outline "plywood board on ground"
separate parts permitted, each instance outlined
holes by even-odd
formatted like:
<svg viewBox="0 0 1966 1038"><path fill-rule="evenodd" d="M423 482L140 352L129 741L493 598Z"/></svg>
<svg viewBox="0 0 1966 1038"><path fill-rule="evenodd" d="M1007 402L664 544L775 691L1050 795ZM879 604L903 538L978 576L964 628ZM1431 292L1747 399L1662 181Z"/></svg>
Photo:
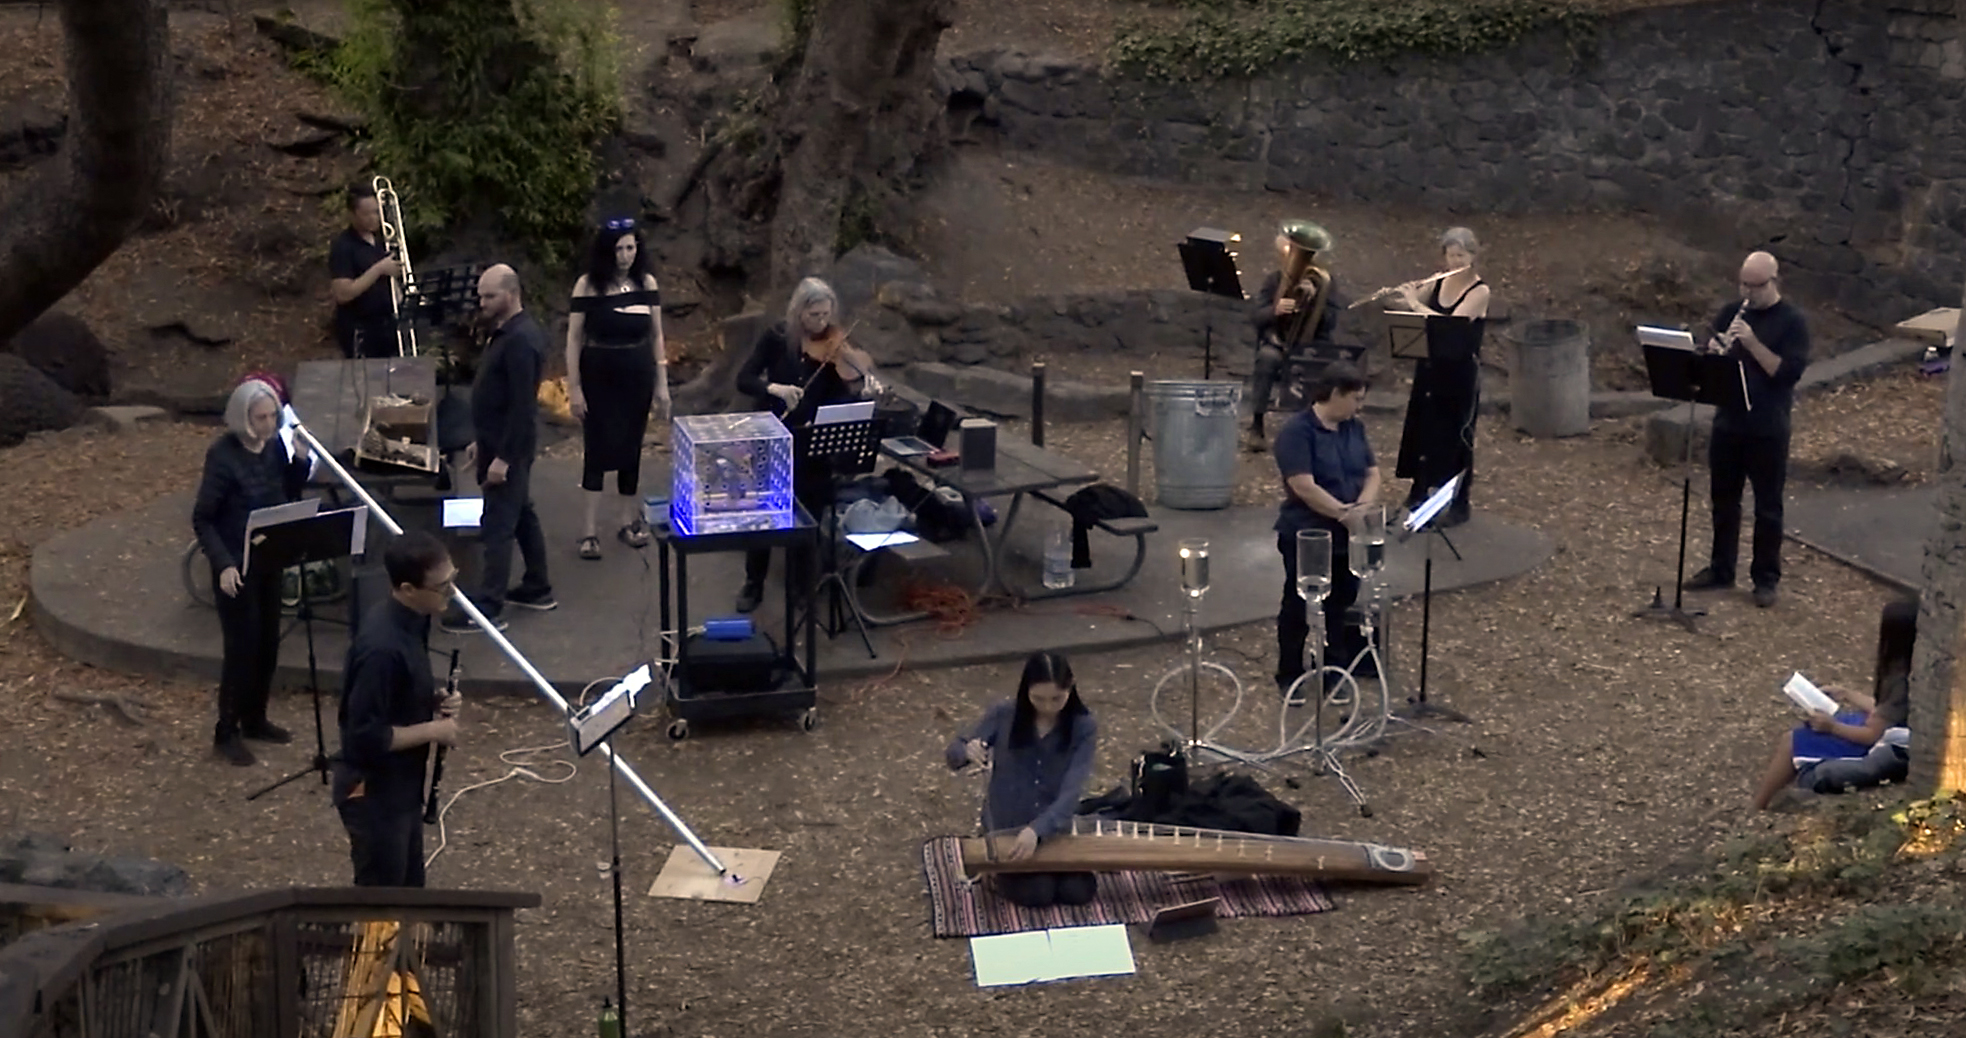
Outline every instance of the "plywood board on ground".
<svg viewBox="0 0 1966 1038"><path fill-rule="evenodd" d="M710 847L711 852L725 865L727 872L721 876L713 870L686 845L673 847L666 864L649 890L649 896L697 900L754 903L759 900L780 856L780 851Z"/></svg>

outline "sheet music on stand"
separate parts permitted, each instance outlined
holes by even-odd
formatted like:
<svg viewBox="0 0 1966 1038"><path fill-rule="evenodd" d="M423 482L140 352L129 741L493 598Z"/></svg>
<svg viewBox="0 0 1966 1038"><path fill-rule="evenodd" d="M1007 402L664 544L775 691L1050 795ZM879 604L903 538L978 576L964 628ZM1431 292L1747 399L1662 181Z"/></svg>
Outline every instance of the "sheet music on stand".
<svg viewBox="0 0 1966 1038"><path fill-rule="evenodd" d="M1662 399L1681 400L1717 406L1735 404L1752 411L1752 402L1748 387L1744 362L1726 353L1701 350L1690 332L1685 329L1640 325L1634 331L1646 358L1651 392Z"/></svg>
<svg viewBox="0 0 1966 1038"><path fill-rule="evenodd" d="M1409 513L1402 525L1409 533L1421 531L1444 509L1451 503L1464 474L1457 474Z"/></svg>
<svg viewBox="0 0 1966 1038"><path fill-rule="evenodd" d="M244 554L241 561L241 576L249 575L253 545L262 538L258 535L260 530L298 521L344 515L351 515L351 528L348 555L361 556L365 548L368 510L365 505L328 512L320 512L320 498L305 498L298 501L254 510L249 516L245 537Z"/></svg>

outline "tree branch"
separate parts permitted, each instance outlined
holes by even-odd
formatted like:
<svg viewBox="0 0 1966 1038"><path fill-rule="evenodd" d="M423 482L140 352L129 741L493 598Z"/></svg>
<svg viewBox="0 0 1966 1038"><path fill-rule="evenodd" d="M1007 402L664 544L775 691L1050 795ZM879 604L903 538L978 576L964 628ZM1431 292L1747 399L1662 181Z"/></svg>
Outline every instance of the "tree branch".
<svg viewBox="0 0 1966 1038"><path fill-rule="evenodd" d="M58 156L41 167L26 185L0 202L0 342L4 342L70 292L121 246L153 201L163 179L169 151L172 102L168 19L163 0L62 0L61 9L68 80L69 129Z"/></svg>

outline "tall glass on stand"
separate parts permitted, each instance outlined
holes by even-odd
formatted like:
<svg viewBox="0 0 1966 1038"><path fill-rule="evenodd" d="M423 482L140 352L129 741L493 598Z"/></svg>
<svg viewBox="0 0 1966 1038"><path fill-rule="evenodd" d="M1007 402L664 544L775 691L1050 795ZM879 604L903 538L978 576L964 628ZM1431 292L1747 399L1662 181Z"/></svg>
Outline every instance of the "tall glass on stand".
<svg viewBox="0 0 1966 1038"><path fill-rule="evenodd" d="M1190 657L1191 691L1190 764L1199 764L1195 749L1200 743L1199 720L1199 682L1201 638L1196 620L1196 612L1200 600L1209 588L1209 541L1201 538L1189 538L1178 541L1178 547L1188 648Z"/></svg>
<svg viewBox="0 0 1966 1038"><path fill-rule="evenodd" d="M1354 576L1371 587L1371 605L1363 614L1362 630L1368 651L1377 645L1376 624L1382 603L1383 583L1380 578L1385 566L1386 542L1386 511L1382 504L1354 510L1347 522L1349 538L1348 567ZM1359 661L1355 659L1347 665L1354 668ZM1375 654L1375 664L1382 662Z"/></svg>
<svg viewBox="0 0 1966 1038"><path fill-rule="evenodd" d="M1296 582L1298 595L1305 600L1311 643L1306 668L1308 672L1317 673L1322 670L1325 647L1322 603L1330 593L1332 573L1332 537L1329 531L1318 529L1305 529L1296 534Z"/></svg>

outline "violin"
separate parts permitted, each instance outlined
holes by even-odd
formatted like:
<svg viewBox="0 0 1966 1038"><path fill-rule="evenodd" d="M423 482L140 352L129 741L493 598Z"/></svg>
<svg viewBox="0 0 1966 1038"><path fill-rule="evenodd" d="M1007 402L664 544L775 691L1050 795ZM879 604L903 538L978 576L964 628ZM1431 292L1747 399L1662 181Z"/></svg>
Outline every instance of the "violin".
<svg viewBox="0 0 1966 1038"><path fill-rule="evenodd" d="M802 388L808 388L821 372L831 369L843 383L851 384L870 377L874 366L871 356L863 350L850 344L847 329L834 325L818 337L806 336L802 347L805 355L819 363L820 367Z"/></svg>

